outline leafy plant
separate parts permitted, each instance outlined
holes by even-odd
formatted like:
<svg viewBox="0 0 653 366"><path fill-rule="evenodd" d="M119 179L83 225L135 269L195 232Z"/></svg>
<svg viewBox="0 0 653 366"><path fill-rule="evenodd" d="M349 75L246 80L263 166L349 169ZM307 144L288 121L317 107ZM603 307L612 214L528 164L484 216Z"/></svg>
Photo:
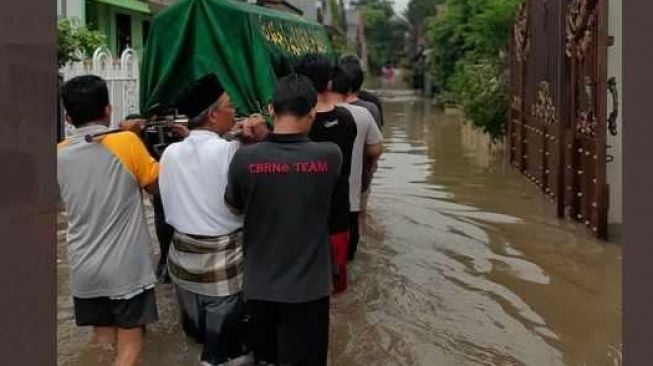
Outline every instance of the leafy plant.
<svg viewBox="0 0 653 366"><path fill-rule="evenodd" d="M409 26L410 33L411 53L415 53L419 45L425 34L425 27L429 18L433 17L437 14L438 6L445 1L443 0L410 0L403 14L403 15Z"/></svg>
<svg viewBox="0 0 653 366"><path fill-rule="evenodd" d="M57 26L57 39L58 43L57 58L58 66L61 67L70 62L80 61L85 58L91 57L94 51L100 47L106 47L106 36L99 32L90 30L86 27L80 24L77 19L71 19L62 17L58 19Z"/></svg>
<svg viewBox="0 0 653 366"><path fill-rule="evenodd" d="M457 63L456 70L450 81L451 89L454 100L461 105L465 113L472 123L486 133L493 139L498 139L504 135L506 122L508 117L509 104L508 81L508 72L504 62L495 60L481 60L473 62L465 61Z"/></svg>
<svg viewBox="0 0 653 366"><path fill-rule="evenodd" d="M354 45L349 42L348 41L347 37L339 33L334 32L331 36L331 41L334 53L339 57L345 54L353 53L354 49Z"/></svg>
<svg viewBox="0 0 653 366"><path fill-rule="evenodd" d="M386 61L393 60L397 60L404 54L405 36L407 29L407 23L395 15L391 1L385 0L362 0L357 3L362 15L365 26L365 34L367 45L370 69L378 72Z"/></svg>
<svg viewBox="0 0 653 366"><path fill-rule="evenodd" d="M434 54L433 65L436 78L445 91L450 92L453 98L463 109L472 122L495 139L501 137L504 133L509 105L508 65L504 58L509 42L510 28L514 21L518 7L522 0L446 0L445 10L439 13L428 21L429 46L433 49Z"/></svg>
<svg viewBox="0 0 653 366"><path fill-rule="evenodd" d="M337 57L345 54L354 53L355 51L355 44L349 40L346 34L347 28L346 19L343 0L328 0L329 7L331 14L331 26L333 29L330 35L330 38L333 50Z"/></svg>

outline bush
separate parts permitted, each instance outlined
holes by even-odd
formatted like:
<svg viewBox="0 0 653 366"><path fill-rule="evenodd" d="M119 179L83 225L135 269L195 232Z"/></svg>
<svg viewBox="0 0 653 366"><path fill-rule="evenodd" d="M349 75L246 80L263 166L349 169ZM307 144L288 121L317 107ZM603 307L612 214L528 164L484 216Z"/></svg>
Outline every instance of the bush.
<svg viewBox="0 0 653 366"><path fill-rule="evenodd" d="M85 58L91 57L94 51L100 47L106 47L106 36L99 32L90 30L84 26L79 24L78 20L72 20L68 18L59 18L57 24L57 40L58 44L57 57L58 66L61 67L65 65L69 62L79 61Z"/></svg>
<svg viewBox="0 0 653 366"><path fill-rule="evenodd" d="M380 73L383 65L388 61L396 61L402 58L404 52L405 34L407 27L406 23L395 15L390 0L360 0L357 3L365 25L365 35L367 46L369 67L372 72L376 74Z"/></svg>
<svg viewBox="0 0 653 366"><path fill-rule="evenodd" d="M449 92L457 104L461 105L472 122L496 140L504 135L509 107L508 65L502 57L506 52L509 42L510 28L514 21L518 7L522 0L446 0L446 10L440 13L429 21L429 43L434 52L433 64L435 76L445 92Z"/></svg>
<svg viewBox="0 0 653 366"><path fill-rule="evenodd" d="M466 115L472 122L476 126L489 135L494 140L501 138L504 134L509 111L508 72L504 62L493 60L483 60L475 62L463 61L458 63L455 71L450 80L451 91L455 100L462 108Z"/></svg>

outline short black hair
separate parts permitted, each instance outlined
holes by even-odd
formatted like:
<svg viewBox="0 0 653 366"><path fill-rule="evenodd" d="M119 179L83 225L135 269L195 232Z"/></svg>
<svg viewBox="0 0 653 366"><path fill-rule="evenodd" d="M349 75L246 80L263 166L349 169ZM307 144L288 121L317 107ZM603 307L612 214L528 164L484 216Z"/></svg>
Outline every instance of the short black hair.
<svg viewBox="0 0 653 366"><path fill-rule="evenodd" d="M351 54L347 54L349 55L345 55L340 58L340 63L356 63L360 64L361 62L359 57L355 55Z"/></svg>
<svg viewBox="0 0 653 366"><path fill-rule="evenodd" d="M340 61L339 66L348 74L351 79L351 92L357 92L361 90L364 80L364 74L360 60L356 56L350 55L348 56L344 56Z"/></svg>
<svg viewBox="0 0 653 366"><path fill-rule="evenodd" d="M294 69L296 73L307 77L312 83L317 92L321 93L326 91L328 86L329 81L331 81L333 72L333 64L328 58L320 54L307 54L298 61Z"/></svg>
<svg viewBox="0 0 653 366"><path fill-rule="evenodd" d="M333 70L333 73L331 90L336 93L343 94L349 94L352 90L352 77L345 69L340 66L336 66Z"/></svg>
<svg viewBox="0 0 653 366"><path fill-rule="evenodd" d="M123 119L128 120L138 119L142 119L144 118L141 114L135 113L133 113L128 115Z"/></svg>
<svg viewBox="0 0 653 366"><path fill-rule="evenodd" d="M317 102L317 93L311 82L311 80L305 76L296 74L291 74L278 79L272 101L272 106L276 115L292 115L296 117L303 117L309 114L315 106Z"/></svg>
<svg viewBox="0 0 653 366"><path fill-rule="evenodd" d="M109 98L107 84L101 77L93 75L83 75L72 78L62 86L61 95L64 107L69 117L72 124L76 127L105 117L105 109L109 104Z"/></svg>

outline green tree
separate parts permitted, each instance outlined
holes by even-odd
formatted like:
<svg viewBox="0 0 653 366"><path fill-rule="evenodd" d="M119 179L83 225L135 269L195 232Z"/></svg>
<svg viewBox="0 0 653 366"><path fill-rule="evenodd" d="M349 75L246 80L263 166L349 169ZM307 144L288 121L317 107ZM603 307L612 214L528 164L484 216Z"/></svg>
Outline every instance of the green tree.
<svg viewBox="0 0 653 366"><path fill-rule="evenodd" d="M355 45L346 38L347 27L344 7L343 0L329 0L329 6L331 10L331 24L334 29L331 35L331 42L336 55L341 55L354 52Z"/></svg>
<svg viewBox="0 0 653 366"><path fill-rule="evenodd" d="M425 36L425 28L427 20L437 14L437 6L441 4L445 0L410 0L405 11L404 11L403 16L408 24L411 35L411 51L415 52L420 41Z"/></svg>
<svg viewBox="0 0 653 366"><path fill-rule="evenodd" d="M522 0L445 0L445 10L428 20L429 45L434 51L434 71L439 83L464 110L469 118L478 126L495 138L501 137L505 129L509 104L508 65L504 56L509 43L510 28L514 21L518 7Z"/></svg>
<svg viewBox="0 0 653 366"><path fill-rule="evenodd" d="M69 62L79 61L83 58L91 57L95 49L106 46L106 36L96 31L92 31L82 25L76 20L62 17L58 19L57 26L57 58L58 66L61 67L65 65Z"/></svg>
<svg viewBox="0 0 653 366"><path fill-rule="evenodd" d="M392 7L392 2L387 0L361 0L357 4L363 18L365 26L365 34L369 56L370 67L374 70L378 70L387 60L396 60L404 54L405 36L407 26L405 21L396 16Z"/></svg>
<svg viewBox="0 0 653 366"><path fill-rule="evenodd" d="M429 32L429 42L434 51L434 60L435 74L445 89L448 89L448 80L454 72L456 67L456 63L463 58L470 48L466 41L469 31L470 25L468 22L470 15L473 2L482 0L447 0L445 4L445 10L435 17L430 19Z"/></svg>

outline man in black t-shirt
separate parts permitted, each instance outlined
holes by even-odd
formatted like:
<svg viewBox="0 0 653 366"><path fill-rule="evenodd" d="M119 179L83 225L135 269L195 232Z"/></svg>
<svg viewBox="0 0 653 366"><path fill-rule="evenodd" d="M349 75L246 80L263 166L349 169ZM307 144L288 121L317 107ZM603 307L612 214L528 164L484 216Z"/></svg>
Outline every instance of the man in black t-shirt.
<svg viewBox="0 0 653 366"><path fill-rule="evenodd" d="M249 309L252 339L251 346L257 361L281 365L300 365L325 366L327 360L329 325L329 309L331 286L331 254L329 244L329 216L333 193L341 170L342 155L337 145L327 142L313 142L307 136L316 113L315 107L317 98L315 90L308 79L300 75L292 74L279 80L273 98L271 112L274 119L274 130L267 141L244 147L237 151L231 162L225 200L233 210L244 214L244 249L245 263L243 291Z"/></svg>
<svg viewBox="0 0 653 366"><path fill-rule="evenodd" d="M351 169L352 150L357 133L356 124L350 112L344 108L335 105L344 102L344 94L333 91L333 78L340 73L326 58L320 55L307 55L301 59L295 68L296 72L309 78L312 82L317 92L316 118L308 136L314 141L327 141L335 143L340 148L343 158L343 162L331 207L330 220L331 245L334 262L334 293L339 293L347 289L347 261L350 227L349 177Z"/></svg>

